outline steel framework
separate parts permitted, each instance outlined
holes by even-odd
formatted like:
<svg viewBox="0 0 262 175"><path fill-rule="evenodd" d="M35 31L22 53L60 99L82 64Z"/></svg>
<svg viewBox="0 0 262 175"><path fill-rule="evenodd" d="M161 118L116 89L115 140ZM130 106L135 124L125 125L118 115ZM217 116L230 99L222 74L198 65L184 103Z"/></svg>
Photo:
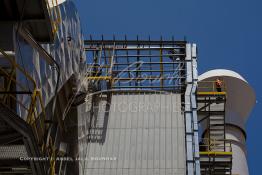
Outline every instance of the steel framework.
<svg viewBox="0 0 262 175"><path fill-rule="evenodd" d="M225 117L226 91L226 87L224 83L220 90L217 89L215 81L204 81L199 83L197 96L198 108L198 115L202 116L198 123L205 123L206 129L202 136L202 139L200 143L200 150L201 172L202 175L217 175L215 174L224 175L230 175L232 167L232 152L231 141L226 139L225 130Z"/></svg>
<svg viewBox="0 0 262 175"><path fill-rule="evenodd" d="M188 175L200 175L199 151L198 138L197 109L195 94L196 94L197 80L198 75L197 70L196 45L187 43L186 41L164 40L161 37L160 40L139 40L138 38L135 40L126 40L126 36L124 40L104 40L102 36L102 40L93 40L91 36L90 39L85 41L85 50L87 54L88 69L86 78L90 83L91 91L105 92L114 91L130 91L134 92L149 91L166 91L181 94L181 98L183 102L182 106L185 118L185 131L186 153L186 171Z"/></svg>
<svg viewBox="0 0 262 175"><path fill-rule="evenodd" d="M91 36L90 39L85 41L85 50L87 54L88 70L87 79L96 82L100 81L100 90L114 89L133 90L146 90L150 89L157 90L182 92L184 90L185 72L185 53L186 41L162 40L161 38L159 41L145 40L126 40L104 40L103 38L100 40L92 40Z"/></svg>

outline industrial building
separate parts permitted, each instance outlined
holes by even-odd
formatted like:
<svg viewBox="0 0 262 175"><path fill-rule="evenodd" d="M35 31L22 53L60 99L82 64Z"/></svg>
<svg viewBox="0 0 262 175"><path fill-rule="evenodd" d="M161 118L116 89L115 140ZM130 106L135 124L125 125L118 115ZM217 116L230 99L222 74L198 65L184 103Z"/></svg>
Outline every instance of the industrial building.
<svg viewBox="0 0 262 175"><path fill-rule="evenodd" d="M0 99L0 174L70 175L70 174L93 175L243 175L249 175L247 161L245 124L256 101L255 92L245 79L234 71L222 69L213 70L198 75L197 45L186 41L179 41L172 38L168 40L161 38L157 40L138 38L132 41L126 37L121 39L114 37L110 40L103 38L83 38L79 16L72 0L30 0L18 1L2 0L0 4Z"/></svg>

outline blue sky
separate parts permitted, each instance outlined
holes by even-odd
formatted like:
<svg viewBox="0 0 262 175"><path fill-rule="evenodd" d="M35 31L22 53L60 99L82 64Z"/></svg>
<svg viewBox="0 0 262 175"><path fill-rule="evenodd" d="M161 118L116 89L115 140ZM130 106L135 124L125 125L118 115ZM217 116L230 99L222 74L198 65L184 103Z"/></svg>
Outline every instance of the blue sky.
<svg viewBox="0 0 262 175"><path fill-rule="evenodd" d="M231 69L241 74L254 88L256 92L258 102L255 107L247 124L248 164L249 162L250 175L255 175L262 174L262 170L259 166L261 161L262 153L262 142L260 134L262 131L261 127L262 121L261 111L262 107L261 100L262 90L261 92L262 80L257 76L262 75L261 56L260 52L262 49L262 1L260 0L162 0L95 0L91 1L83 0L75 0L77 7L79 11L83 29L83 33L87 37L91 34L95 37L99 37L103 33L105 38L111 39L113 35L120 39L126 34L129 39L133 39L138 35L142 38L148 38L149 34L154 39L159 39L161 35L166 39L171 39L172 36L179 40L186 38L189 41L197 44L199 53L198 58L198 62L199 72L202 73L210 69L219 68Z"/></svg>

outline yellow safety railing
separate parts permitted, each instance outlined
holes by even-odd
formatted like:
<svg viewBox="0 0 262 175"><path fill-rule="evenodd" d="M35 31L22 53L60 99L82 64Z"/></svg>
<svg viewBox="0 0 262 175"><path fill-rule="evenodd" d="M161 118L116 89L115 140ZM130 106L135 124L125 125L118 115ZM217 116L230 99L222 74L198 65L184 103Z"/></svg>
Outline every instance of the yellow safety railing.
<svg viewBox="0 0 262 175"><path fill-rule="evenodd" d="M52 30L55 35L58 30L59 26L59 25L61 22L61 17L60 10L58 5L58 1L56 0L45 0L45 1L47 5L49 15L51 20L52 26Z"/></svg>
<svg viewBox="0 0 262 175"><path fill-rule="evenodd" d="M202 139L199 145L200 155L232 155L232 145L230 140L216 139L211 139L205 138L203 139Z"/></svg>
<svg viewBox="0 0 262 175"><path fill-rule="evenodd" d="M114 81L114 77L109 73L110 66L108 65L89 65L88 68L87 73L85 79L88 81L100 82L101 81L109 81L111 86L112 86ZM101 72L101 74L103 73L104 75L100 75ZM102 84L101 86L103 86ZM95 70L96 69L98 70Z"/></svg>
<svg viewBox="0 0 262 175"><path fill-rule="evenodd" d="M202 81L198 82L197 93L200 95L226 95L226 85L224 80L221 80L222 83L220 87L219 87L216 85L216 81Z"/></svg>
<svg viewBox="0 0 262 175"><path fill-rule="evenodd" d="M42 153L48 155L50 162L50 168L51 166L50 174L54 175L55 161L55 153L55 148L51 137L46 143L45 138L45 134L50 126L45 122L46 118L45 107L42 99L41 90L37 88L36 82L28 72L15 62L15 60L1 49L0 50L1 55L2 53L3 59L9 64L8 69L0 66L0 73L4 78L7 84L1 87L0 86L0 91L4 92L0 99L1 101L9 106L11 101L15 103L15 109L17 109L17 112L22 112L26 116L21 116L32 128L37 140L39 145L41 145ZM27 88L24 82L19 81L16 77L16 73L18 73L26 79L27 84ZM12 83L15 86L12 89ZM11 90L15 88L15 92Z"/></svg>

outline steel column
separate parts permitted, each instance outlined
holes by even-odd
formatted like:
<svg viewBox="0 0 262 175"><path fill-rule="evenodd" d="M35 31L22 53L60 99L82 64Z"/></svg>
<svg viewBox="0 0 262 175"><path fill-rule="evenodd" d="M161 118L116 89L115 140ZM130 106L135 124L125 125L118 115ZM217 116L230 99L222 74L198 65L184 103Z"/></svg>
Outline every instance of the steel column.
<svg viewBox="0 0 262 175"><path fill-rule="evenodd" d="M198 138L198 128L197 117L196 98L195 98L197 82L197 74L196 49L196 45L187 44L186 47L186 81L187 87L186 85L185 100L185 112L186 144L186 154L187 158L186 162L187 166L187 175L200 175L199 151Z"/></svg>

